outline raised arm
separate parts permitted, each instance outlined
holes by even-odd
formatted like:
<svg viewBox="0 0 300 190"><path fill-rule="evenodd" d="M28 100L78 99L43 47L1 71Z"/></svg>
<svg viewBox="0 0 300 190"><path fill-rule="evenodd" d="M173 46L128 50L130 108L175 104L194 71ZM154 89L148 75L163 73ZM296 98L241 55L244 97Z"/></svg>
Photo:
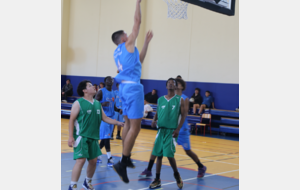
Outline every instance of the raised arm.
<svg viewBox="0 0 300 190"><path fill-rule="evenodd" d="M177 128L173 133L173 137L175 138L178 137L179 133L180 130L184 122L187 115L185 103L182 97L181 102L180 108L181 114L181 118Z"/></svg>
<svg viewBox="0 0 300 190"><path fill-rule="evenodd" d="M136 5L136 9L134 17L134 25L132 31L132 32L129 36L127 41L126 42L126 48L128 52L133 53L135 48L135 42L139 33L141 22L141 5L140 7L141 0L137 0Z"/></svg>
<svg viewBox="0 0 300 190"><path fill-rule="evenodd" d="M80 111L80 107L78 101L75 101L71 109L71 111L69 123L69 134L68 145L69 147L73 147L74 143L75 142L73 137L74 127L74 123Z"/></svg>
<svg viewBox="0 0 300 190"><path fill-rule="evenodd" d="M145 41L142 51L140 53L140 61L142 64L144 60L147 53L148 47L150 42L153 37L153 33L152 31L148 31L148 33L146 35Z"/></svg>

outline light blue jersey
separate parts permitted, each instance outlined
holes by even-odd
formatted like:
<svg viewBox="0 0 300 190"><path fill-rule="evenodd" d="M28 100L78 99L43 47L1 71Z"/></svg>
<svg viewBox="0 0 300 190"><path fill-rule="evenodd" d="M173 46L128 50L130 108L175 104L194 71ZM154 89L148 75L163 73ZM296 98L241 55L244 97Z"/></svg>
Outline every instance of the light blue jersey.
<svg viewBox="0 0 300 190"><path fill-rule="evenodd" d="M122 109L122 102L120 98L119 91L117 90L114 91L115 95L115 104L118 109Z"/></svg>
<svg viewBox="0 0 300 190"><path fill-rule="evenodd" d="M180 130L179 135L181 134L188 135L190 134L189 130L190 130L189 128L187 116ZM180 96L184 99L182 100L188 99L190 98L183 94Z"/></svg>
<svg viewBox="0 0 300 190"><path fill-rule="evenodd" d="M134 53L131 53L126 50L125 42L118 46L114 53L114 59L119 72L115 78L114 78L119 84L123 81L130 81L138 83L140 83L141 71L141 64L139 56L139 52L137 48L135 47Z"/></svg>
<svg viewBox="0 0 300 190"><path fill-rule="evenodd" d="M115 113L114 109L115 95L113 90L111 91L109 91L105 88L101 89L102 91L102 100L100 101L101 103L108 102L109 102L109 106L102 106L103 108L103 110L108 117L113 117Z"/></svg>

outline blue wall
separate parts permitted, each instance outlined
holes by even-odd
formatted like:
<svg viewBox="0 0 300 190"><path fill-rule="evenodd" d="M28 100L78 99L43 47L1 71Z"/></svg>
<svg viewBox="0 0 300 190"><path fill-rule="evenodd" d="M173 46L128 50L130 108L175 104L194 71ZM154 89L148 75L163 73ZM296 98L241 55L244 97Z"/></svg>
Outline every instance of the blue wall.
<svg viewBox="0 0 300 190"><path fill-rule="evenodd" d="M215 108L219 109L234 110L239 107L239 84L235 84L213 83L191 82L187 82L187 88L183 93L190 97L192 96L196 87L201 89L200 95L201 94L203 98L205 95L205 90L209 90L214 98L215 104ZM94 84L99 85L100 82L104 82L104 77L99 77L79 76L61 75L61 89L67 80L65 79L70 79L73 86L73 96L78 96L77 91L77 87L80 82L85 79L89 80ZM167 93L166 85L166 81L158 80L150 80L142 79L141 82L144 86L144 92L145 94L152 91L152 89L158 90L158 95L159 97ZM112 89L117 89L115 83Z"/></svg>

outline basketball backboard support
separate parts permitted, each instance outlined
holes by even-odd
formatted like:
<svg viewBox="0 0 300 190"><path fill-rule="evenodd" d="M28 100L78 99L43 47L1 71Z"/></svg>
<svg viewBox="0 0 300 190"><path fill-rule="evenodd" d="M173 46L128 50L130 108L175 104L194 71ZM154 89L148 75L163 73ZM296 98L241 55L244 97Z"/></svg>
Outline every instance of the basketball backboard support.
<svg viewBox="0 0 300 190"><path fill-rule="evenodd" d="M230 16L234 16L235 12L235 0L182 0L182 1L199 6L206 9L223 14Z"/></svg>

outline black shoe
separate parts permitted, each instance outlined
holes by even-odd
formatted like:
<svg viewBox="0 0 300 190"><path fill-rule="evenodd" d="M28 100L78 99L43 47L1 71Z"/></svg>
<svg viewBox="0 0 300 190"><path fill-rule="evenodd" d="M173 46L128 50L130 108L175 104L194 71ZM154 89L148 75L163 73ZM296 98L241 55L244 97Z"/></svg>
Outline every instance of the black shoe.
<svg viewBox="0 0 300 190"><path fill-rule="evenodd" d="M129 158L127 162L127 167L134 169L135 167L135 165L133 164L131 159Z"/></svg>
<svg viewBox="0 0 300 190"><path fill-rule="evenodd" d="M118 164L113 165L113 168L115 171L119 176L121 180L125 183L129 183L129 180L127 174L126 166L124 165L120 162L116 163Z"/></svg>
<svg viewBox="0 0 300 190"><path fill-rule="evenodd" d="M161 187L161 181L162 180L158 179L155 178L153 182L150 184L149 188L152 189L159 187Z"/></svg>
<svg viewBox="0 0 300 190"><path fill-rule="evenodd" d="M122 140L121 136L119 134L118 136L117 134L116 139Z"/></svg>
<svg viewBox="0 0 300 190"><path fill-rule="evenodd" d="M183 187L183 182L181 178L179 172L177 177L174 173L174 176L176 180L178 188L182 189Z"/></svg>
<svg viewBox="0 0 300 190"><path fill-rule="evenodd" d="M114 140L113 134L110 139L110 140Z"/></svg>

